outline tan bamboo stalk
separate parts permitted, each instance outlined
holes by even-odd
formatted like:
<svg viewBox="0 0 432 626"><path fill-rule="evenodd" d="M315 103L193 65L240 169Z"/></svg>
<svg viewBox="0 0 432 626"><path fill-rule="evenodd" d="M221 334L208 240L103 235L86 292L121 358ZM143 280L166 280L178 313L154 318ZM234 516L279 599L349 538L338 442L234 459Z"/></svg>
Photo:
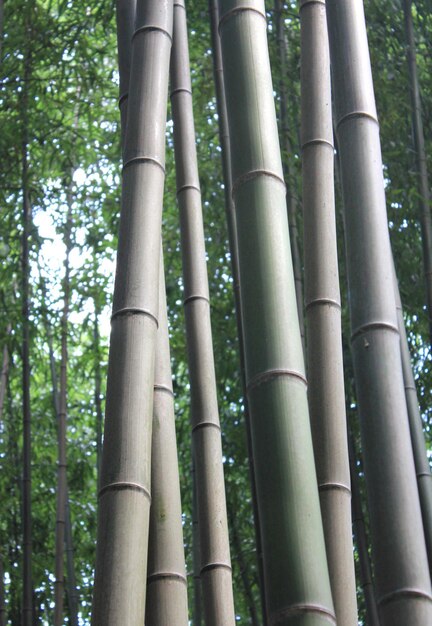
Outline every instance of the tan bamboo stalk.
<svg viewBox="0 0 432 626"><path fill-rule="evenodd" d="M416 58L416 48L412 14L412 0L403 0L403 6L405 22L405 28L407 43L407 54L412 114L414 147L416 155L418 177L420 222L423 250L423 262L426 287L426 294L430 340L432 344L432 222L430 204L431 199L423 125L421 100Z"/></svg>
<svg viewBox="0 0 432 626"><path fill-rule="evenodd" d="M174 408L170 356L166 298L163 261L163 253L161 248L160 288L159 303L159 325L156 342L152 447L152 504L150 512L150 526L147 589L146 623L152 626L188 626L187 584L183 544L182 522Z"/></svg>
<svg viewBox="0 0 432 626"><path fill-rule="evenodd" d="M264 1L221 0L219 30L221 37L232 163L233 193L237 221L240 270L240 288L245 352L246 374L263 549L267 614L269 625L316 624L335 623L326 558L308 412L303 359L290 250L286 202L268 54Z"/></svg>
<svg viewBox="0 0 432 626"><path fill-rule="evenodd" d="M432 476L428 460L418 400L416 387L412 369L401 300L396 273L394 273L394 283L397 313L398 325L400 337L402 366L409 423L419 495L430 571L432 571Z"/></svg>
<svg viewBox="0 0 432 626"><path fill-rule="evenodd" d="M119 242L113 308L106 406L105 431L99 497L98 535L93 616L93 626L143 626L145 607L150 499L151 445L155 341L158 321L160 236L164 178L166 107L173 13L171 0L141 0L137 3L136 28L133 38L127 125L125 142Z"/></svg>
<svg viewBox="0 0 432 626"><path fill-rule="evenodd" d="M232 196L231 161L229 138L229 131L226 106L225 88L223 78L223 71L221 45L218 31L219 13L217 0L209 0L209 9L211 21L213 64L215 82L218 116L219 136L221 148L225 198L225 204L231 262L239 348L240 369L248 450L248 459L251 489L257 559L263 620L263 626L267 626L264 585L262 550L256 493L252 444L250 429L250 423L246 389L243 337L241 313L239 265L237 243L237 232L234 203Z"/></svg>
<svg viewBox="0 0 432 626"><path fill-rule="evenodd" d="M291 187L293 183L293 174L290 162L292 151L289 133L286 81L288 76L287 67L287 51L284 20L283 15L283 3L279 0L275 0L274 9L279 67L279 79L278 83L279 93L279 107L281 143L285 156L282 161L285 182L287 186L287 192L286 197L287 201L288 219L293 266L300 330L303 346L305 346L303 278L301 257L299 245L299 236L297 223L298 217L297 204Z"/></svg>
<svg viewBox="0 0 432 626"><path fill-rule="evenodd" d="M325 1L300 0L301 37L301 60L302 164L305 278L305 301L307 330L308 396L318 482L329 571L337 622L346 626L357 626L356 586L352 544L351 495L347 436L342 348L341 311L338 268L334 188L334 152L331 104L330 65L325 6Z"/></svg>
<svg viewBox="0 0 432 626"><path fill-rule="evenodd" d="M232 585L232 579L223 471L221 438L214 366L203 222L195 140L185 6L183 0L174 0L174 34L171 67L171 98L174 127L174 140L176 167L177 193L179 207L184 286L184 305L191 393L192 440L196 474L201 566L200 573L203 596L204 619L206 626L233 626L235 622Z"/></svg>
<svg viewBox="0 0 432 626"><path fill-rule="evenodd" d="M336 108L336 118L344 199L353 360L361 423L365 471L369 502L371 537L374 558L376 589L380 620L383 626L414 626L432 623L432 595L408 423L401 362L392 271L392 261L387 222L378 122L376 112L362 0L326 1Z"/></svg>
<svg viewBox="0 0 432 626"><path fill-rule="evenodd" d="M356 455L353 436L350 432L349 438L350 466L352 497L352 512L353 530L357 545L360 569L360 582L364 596L366 608L366 622L367 626L379 626L379 620L372 574L371 564L369 554L369 546L361 500L358 475L356 465Z"/></svg>

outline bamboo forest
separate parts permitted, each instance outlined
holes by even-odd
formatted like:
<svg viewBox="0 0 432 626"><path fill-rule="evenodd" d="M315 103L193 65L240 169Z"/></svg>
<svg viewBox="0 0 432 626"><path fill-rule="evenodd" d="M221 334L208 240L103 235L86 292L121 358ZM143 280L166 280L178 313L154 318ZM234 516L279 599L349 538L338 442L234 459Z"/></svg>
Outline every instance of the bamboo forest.
<svg viewBox="0 0 432 626"><path fill-rule="evenodd" d="M0 0L0 503L0 626L432 626L432 222L431 218L432 82L432 0Z"/></svg>

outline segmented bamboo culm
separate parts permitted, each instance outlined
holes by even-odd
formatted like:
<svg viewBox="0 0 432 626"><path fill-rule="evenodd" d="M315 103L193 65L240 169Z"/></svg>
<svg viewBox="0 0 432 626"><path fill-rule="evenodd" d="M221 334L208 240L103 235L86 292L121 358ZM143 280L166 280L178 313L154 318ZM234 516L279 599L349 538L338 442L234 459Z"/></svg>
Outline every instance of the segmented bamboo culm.
<svg viewBox="0 0 432 626"><path fill-rule="evenodd" d="M159 302L159 276L161 221L164 180L166 109L173 12L171 0L139 0L137 4L136 28L132 41L132 55L123 169L122 202L112 322L106 405L105 431L99 497L98 535L93 616L93 626L141 626L144 622L147 568L149 513L150 505L151 439L153 408L154 358Z"/></svg>
<svg viewBox="0 0 432 626"><path fill-rule="evenodd" d="M432 622L432 595L410 437L403 380L392 271L392 258L388 231L379 132L374 96L363 6L362 0L326 0L336 108L336 117L344 202L353 359L361 425L363 456L369 504L369 514L378 608L381 626L420 626Z"/></svg>
<svg viewBox="0 0 432 626"><path fill-rule="evenodd" d="M195 140L185 6L183 0L174 0L174 34L171 67L171 98L174 126L174 138L178 203L179 207L184 286L184 303L191 395L191 410L193 451L196 474L201 566L200 572L203 595L204 618L206 626L233 626L235 622L232 582L221 443L210 317L209 293L205 255L205 244Z"/></svg>
<svg viewBox="0 0 432 626"><path fill-rule="evenodd" d="M305 278L305 303L307 327L307 366L309 387L308 396L318 482L329 571L337 622L346 626L357 626L357 609L352 537L350 477L347 437L341 327L341 312L338 267L334 189L334 156L330 77L330 64L325 5L324 1L300 0L301 37L301 62L302 164Z"/></svg>
<svg viewBox="0 0 432 626"><path fill-rule="evenodd" d="M240 286L247 385L263 551L267 614L269 625L322 624L335 623L326 558L308 412L303 358L290 249L285 193L267 45L265 9L263 0L223 0L219 3L220 15L219 30L221 38L232 164L233 193L236 215L240 271Z"/></svg>

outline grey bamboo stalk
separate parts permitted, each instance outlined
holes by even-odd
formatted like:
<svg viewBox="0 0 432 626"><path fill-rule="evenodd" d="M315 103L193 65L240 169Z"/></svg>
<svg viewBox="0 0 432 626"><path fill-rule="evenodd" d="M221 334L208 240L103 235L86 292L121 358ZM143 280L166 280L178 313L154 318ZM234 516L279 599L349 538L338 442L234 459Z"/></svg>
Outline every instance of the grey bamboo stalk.
<svg viewBox="0 0 432 626"><path fill-rule="evenodd" d="M359 481L356 464L356 455L353 436L350 432L349 438L350 468L352 491L352 507L353 529L357 544L360 568L360 582L364 595L366 608L367 626L379 626L379 620L374 588L371 565L369 554L369 546L362 506L359 485Z"/></svg>
<svg viewBox="0 0 432 626"><path fill-rule="evenodd" d="M203 595L204 619L206 626L234 626L235 620L222 457L222 451L211 330L209 297L202 212L195 141L187 34L186 12L183 0L174 0L174 34L171 67L171 98L174 126L174 139L178 201L179 205L184 284L184 302L191 394L191 411L193 450L196 474L201 564L200 572Z"/></svg>
<svg viewBox="0 0 432 626"><path fill-rule="evenodd" d="M187 584L183 543L182 518L175 424L168 327L162 247L161 248L160 288L159 303L159 327L157 332L155 370L152 448L152 504L150 512L150 523L147 592L146 623L152 626L188 626Z"/></svg>
<svg viewBox="0 0 432 626"><path fill-rule="evenodd" d="M405 27L407 43L407 54L412 113L414 147L416 156L418 176L420 221L423 250L423 261L426 289L426 295L429 324L430 341L432 344L432 224L430 204L430 190L428 176L427 159L423 127L421 99L416 60L416 49L412 15L412 0L403 0L403 6L405 21Z"/></svg>
<svg viewBox="0 0 432 626"><path fill-rule="evenodd" d="M102 384L101 366L99 322L100 312L100 307L97 294L93 299L94 305L94 324L93 328L94 356L94 385L94 399L96 411L96 446L97 468L97 476L99 482L100 476L102 453L102 441L103 417L101 393L101 382Z"/></svg>
<svg viewBox="0 0 432 626"><path fill-rule="evenodd" d="M197 496L196 473L194 460L192 460L192 487L193 491L192 496L192 540L193 544L192 548L193 554L193 570L194 588L193 617L192 622L193 626L202 626L202 596L200 570L200 565L201 561L200 554L200 548L199 529L197 503Z"/></svg>
<svg viewBox="0 0 432 626"><path fill-rule="evenodd" d="M118 102L120 111L121 141L122 153L124 155L127 119L127 104L129 93L129 87L132 37L134 32L137 0L116 0L117 41L118 47L119 83L119 98Z"/></svg>
<svg viewBox="0 0 432 626"><path fill-rule="evenodd" d="M332 592L337 622L346 626L357 626L356 589L352 537L350 474L347 436L341 327L341 312L336 233L334 186L334 157L330 77L330 64L325 4L316 0L300 0L301 37L301 60L302 164L305 278L305 302L307 329L307 347L309 391L308 396L321 508Z"/></svg>
<svg viewBox="0 0 432 626"><path fill-rule="evenodd" d="M417 394L412 368L399 289L396 273L394 273L395 296L400 337L402 366L404 381L409 423L417 481L427 551L430 571L432 571L432 477L428 460Z"/></svg>
<svg viewBox="0 0 432 626"><path fill-rule="evenodd" d="M417 626L432 622L432 595L409 430L401 362L392 271L392 260L387 221L380 144L362 0L326 0L336 107L336 117L344 201L353 360L360 415L365 471L369 502L371 538L375 567L375 580L380 620L383 626Z"/></svg>
<svg viewBox="0 0 432 626"><path fill-rule="evenodd" d="M113 309L106 405L105 429L99 497L98 533L93 614L93 626L141 626L144 622L146 588L150 497L151 449L155 341L158 322L160 240L164 178L166 107L173 12L171 0L140 0L137 4L136 28L132 41L132 53L128 107L128 118L125 142L119 242Z"/></svg>
<svg viewBox="0 0 432 626"><path fill-rule="evenodd" d="M275 0L274 7L278 55L279 59L279 72L280 126L282 146L285 156L282 160L285 181L287 185L287 192L286 196L287 202L288 218L296 294L299 322L303 345L305 345L304 311L303 280L297 221L297 208L295 198L292 191L293 179L293 174L290 161L292 150L289 134L288 112L286 82L288 74L287 69L287 52L284 20L283 15L283 3L279 0Z"/></svg>
<svg viewBox="0 0 432 626"><path fill-rule="evenodd" d="M213 63L218 114L219 135L222 153L222 159L225 199L225 204L231 262L239 348L240 369L248 450L248 458L251 487L252 503L259 579L263 621L263 626L267 626L264 585L262 552L254 471L254 467L249 415L246 390L244 353L240 296L238 251L237 246L237 231L235 217L235 210L232 195L231 162L225 90L223 77L222 53L218 30L219 18L219 13L217 0L209 0L209 8L211 20Z"/></svg>
<svg viewBox="0 0 432 626"><path fill-rule="evenodd" d="M72 196L70 185L67 194L67 202L68 206L64 234L64 241L66 249L66 254L64 263L65 271L63 284L64 288L64 300L61 324L61 353L60 376L59 410L57 414L58 442L58 462L57 495L56 529L55 536L55 593L54 626L63 626L63 610L65 582L64 577L64 556L66 516L67 464L66 442L67 432L67 402L68 334L69 301L70 297L70 267L69 260L72 244L71 238L72 222Z"/></svg>
<svg viewBox="0 0 432 626"><path fill-rule="evenodd" d="M326 558L309 420L303 358L290 249L285 193L267 45L264 1L221 0L219 31L221 36L232 164L233 192L236 214L241 282L240 286L247 384L263 550L267 614L269 625L326 624L335 622Z"/></svg>
<svg viewBox="0 0 432 626"><path fill-rule="evenodd" d="M9 373L9 352L7 343L5 343L3 350L2 367L0 377L0 423L2 418L7 386L7 382ZM11 326L9 323L6 330L6 336L9 337L11 332Z"/></svg>

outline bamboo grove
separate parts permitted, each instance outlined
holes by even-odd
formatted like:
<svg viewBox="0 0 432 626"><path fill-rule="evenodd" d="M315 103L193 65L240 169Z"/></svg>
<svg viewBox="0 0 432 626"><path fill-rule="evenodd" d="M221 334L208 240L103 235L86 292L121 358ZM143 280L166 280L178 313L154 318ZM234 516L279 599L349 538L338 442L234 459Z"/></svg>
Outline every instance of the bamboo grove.
<svg viewBox="0 0 432 626"><path fill-rule="evenodd" d="M71 625L116 626L325 626L425 626L432 623L432 511L431 438L432 236L429 175L432 128L431 56L432 10L429 0L268 0L119 0L115 1L1 0L0 5L1 120L0 307L1 366L0 389L0 626Z"/></svg>

